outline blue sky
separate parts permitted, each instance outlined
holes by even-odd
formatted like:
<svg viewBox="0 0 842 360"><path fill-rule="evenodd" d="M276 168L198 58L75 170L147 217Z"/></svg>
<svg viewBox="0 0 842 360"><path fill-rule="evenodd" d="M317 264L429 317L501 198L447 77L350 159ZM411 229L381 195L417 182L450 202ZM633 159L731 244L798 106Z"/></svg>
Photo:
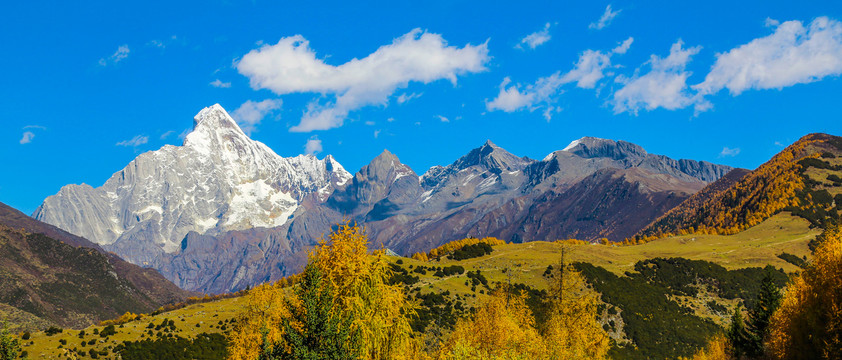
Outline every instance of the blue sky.
<svg viewBox="0 0 842 360"><path fill-rule="evenodd" d="M692 3L671 1L520 1L514 4L482 1L433 1L398 4L391 2L296 4L262 1L209 1L175 4L149 1L133 3L16 2L5 6L6 19L0 25L3 43L0 138L0 201L29 213L66 183L84 183L98 186L140 153L183 141L178 136L192 127L192 117L204 107L220 102L254 137L285 157L313 151L319 158L331 153L352 173L387 148L420 174L433 165L449 163L489 139L515 154L539 159L584 135L625 140L639 144L652 153L754 168L804 134L822 131L842 136L842 22L842 5L829 1L709 1Z"/></svg>

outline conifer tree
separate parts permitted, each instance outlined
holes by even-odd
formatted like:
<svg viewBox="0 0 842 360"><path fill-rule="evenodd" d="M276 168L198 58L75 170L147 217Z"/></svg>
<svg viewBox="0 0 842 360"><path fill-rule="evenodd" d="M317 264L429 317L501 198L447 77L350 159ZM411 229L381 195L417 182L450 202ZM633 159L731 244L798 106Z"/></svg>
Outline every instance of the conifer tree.
<svg viewBox="0 0 842 360"><path fill-rule="evenodd" d="M329 283L323 281L319 268L313 264L309 264L305 268L301 281L295 291L297 301L285 300L287 308L290 309L290 317L282 319L281 325L283 332L282 338L287 346L280 345L274 346L267 355L266 351L261 358L270 359L292 359L311 360L334 359L340 360L357 358L358 340L351 332L351 323L353 319L340 313L336 313L331 310L334 293L333 289Z"/></svg>
<svg viewBox="0 0 842 360"><path fill-rule="evenodd" d="M17 359L20 349L19 341L12 336L9 332L5 323L4 322L3 328L0 332L0 360L13 360Z"/></svg>
<svg viewBox="0 0 842 360"><path fill-rule="evenodd" d="M735 358L739 359L746 354L749 346L749 338L742 315L742 308L739 304L735 309L731 319L731 323L726 335L731 345L732 350L732 354Z"/></svg>
<svg viewBox="0 0 842 360"><path fill-rule="evenodd" d="M779 308L782 297L780 290L773 280L770 273L767 272L762 281L760 291L755 306L749 312L748 322L746 324L746 329L749 335L747 347L747 354L754 357L758 357L763 355L765 351L764 342L768 337L770 320L775 311Z"/></svg>

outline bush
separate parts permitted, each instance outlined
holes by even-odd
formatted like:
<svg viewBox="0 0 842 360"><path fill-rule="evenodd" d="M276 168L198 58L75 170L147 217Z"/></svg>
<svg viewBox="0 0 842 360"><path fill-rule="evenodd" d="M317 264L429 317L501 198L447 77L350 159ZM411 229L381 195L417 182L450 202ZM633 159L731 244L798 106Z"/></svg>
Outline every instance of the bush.
<svg viewBox="0 0 842 360"><path fill-rule="evenodd" d="M63 331L63 329L58 327L50 326L49 328L45 330L45 334L48 336L50 336L54 335L58 333L62 333Z"/></svg>
<svg viewBox="0 0 842 360"><path fill-rule="evenodd" d="M492 246L487 243L476 243L478 244L468 245L454 251L449 257L454 260L462 260L466 259L480 257L492 253L493 249Z"/></svg>
<svg viewBox="0 0 842 360"><path fill-rule="evenodd" d="M99 334L99 336L104 338L115 334L117 333L114 325L107 325Z"/></svg>
<svg viewBox="0 0 842 360"><path fill-rule="evenodd" d="M24 340L29 340L31 336L31 333L28 331L27 331L23 333L22 338Z"/></svg>

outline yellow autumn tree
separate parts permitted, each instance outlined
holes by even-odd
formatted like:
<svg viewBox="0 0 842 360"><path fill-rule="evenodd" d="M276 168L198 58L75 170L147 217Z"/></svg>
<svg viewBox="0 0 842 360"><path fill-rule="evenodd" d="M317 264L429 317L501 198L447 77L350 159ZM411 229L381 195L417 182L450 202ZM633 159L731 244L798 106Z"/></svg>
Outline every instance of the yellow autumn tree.
<svg viewBox="0 0 842 360"><path fill-rule="evenodd" d="M732 359L730 345L725 335L719 334L710 341L706 346L707 347L701 349L690 358L680 357L679 360L728 360Z"/></svg>
<svg viewBox="0 0 842 360"><path fill-rule="evenodd" d="M289 315L289 311L284 302L285 296L281 282L263 284L251 289L245 299L246 303L242 312L239 316L239 320L232 334L229 338L229 360L256 360L263 349L264 342L273 343L278 343L282 338L281 326L282 320Z"/></svg>
<svg viewBox="0 0 842 360"><path fill-rule="evenodd" d="M609 337L598 321L597 316L598 295L595 291L589 288L582 274L569 265L562 265L553 270L549 292L549 316L542 329L550 358L557 359L604 359L610 346Z"/></svg>
<svg viewBox="0 0 842 360"><path fill-rule="evenodd" d="M828 227L821 236L821 242L814 254L814 258L810 266L806 269L789 284L780 307L772 317L770 324L770 338L767 345L776 359L842 359L842 229L838 224Z"/></svg>
<svg viewBox="0 0 842 360"><path fill-rule="evenodd" d="M328 240L323 240L309 256L308 263L318 268L322 283L329 287L334 296L329 312L352 318L350 330L358 340L360 358L367 360L392 359L423 359L418 341L413 338L409 318L414 313L401 287L387 284L391 272L383 250L369 252L365 228L346 222L330 234ZM290 317L292 313L300 310L301 302L294 291L284 291L280 282L270 285L262 285L250 291L245 308L238 326L230 340L230 360L257 359L266 347L285 347L283 325L284 321L299 330L305 325Z"/></svg>
<svg viewBox="0 0 842 360"><path fill-rule="evenodd" d="M453 360L458 359L545 359L547 354L544 342L534 325L534 316L526 304L526 297L525 293L511 294L504 287L498 287L478 308L473 319L458 322L452 334L442 348L438 356L441 359Z"/></svg>
<svg viewBox="0 0 842 360"><path fill-rule="evenodd" d="M526 293L510 294L504 286L498 287L478 309L473 319L460 321L438 355L438 359L547 359L605 359L610 345L609 337L597 320L598 298L596 292L589 288L582 274L569 266L559 266L554 273L546 303L549 314L544 324L535 324L534 316L526 304Z"/></svg>
<svg viewBox="0 0 842 360"><path fill-rule="evenodd" d="M322 241L310 260L315 262L335 291L334 308L353 317L354 331L358 331L363 345L362 359L416 359L421 345L412 337L409 316L413 313L401 286L388 284L390 272L384 250L377 250L370 254L367 246L368 240L364 228L348 222L339 226L329 237L329 242Z"/></svg>

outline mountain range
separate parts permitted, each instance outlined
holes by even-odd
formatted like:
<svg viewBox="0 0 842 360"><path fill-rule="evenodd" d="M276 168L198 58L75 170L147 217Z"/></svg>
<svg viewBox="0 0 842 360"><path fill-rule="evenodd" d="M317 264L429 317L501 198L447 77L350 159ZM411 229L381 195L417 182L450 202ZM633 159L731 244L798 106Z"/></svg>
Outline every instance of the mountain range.
<svg viewBox="0 0 842 360"><path fill-rule="evenodd" d="M701 161L679 160L647 153L642 147L628 142L585 137L539 160L519 157L488 141L447 166L435 166L420 175L386 150L352 176L330 155L320 160L311 155L283 158L261 143L250 139L220 105L205 107L194 119L194 128L181 146L168 146L142 154L100 186L68 185L45 200L32 217L90 240L132 262L155 269L184 289L213 293L234 291L300 271L307 253L332 226L346 219L364 223L375 247L385 247L404 255L427 250L449 241L472 236L493 236L512 242L569 238L619 241L632 236L701 189L729 173L733 168Z"/></svg>

